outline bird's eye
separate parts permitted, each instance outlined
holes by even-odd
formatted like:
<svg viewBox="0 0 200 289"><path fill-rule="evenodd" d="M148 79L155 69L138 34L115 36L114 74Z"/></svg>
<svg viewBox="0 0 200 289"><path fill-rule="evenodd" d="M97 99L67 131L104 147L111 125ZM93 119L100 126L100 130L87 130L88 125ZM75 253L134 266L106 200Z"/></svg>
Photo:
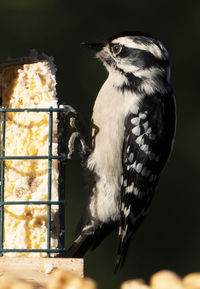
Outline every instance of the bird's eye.
<svg viewBox="0 0 200 289"><path fill-rule="evenodd" d="M122 46L117 44L115 46L114 44L111 48L112 53L116 56L117 55L121 52L122 48Z"/></svg>

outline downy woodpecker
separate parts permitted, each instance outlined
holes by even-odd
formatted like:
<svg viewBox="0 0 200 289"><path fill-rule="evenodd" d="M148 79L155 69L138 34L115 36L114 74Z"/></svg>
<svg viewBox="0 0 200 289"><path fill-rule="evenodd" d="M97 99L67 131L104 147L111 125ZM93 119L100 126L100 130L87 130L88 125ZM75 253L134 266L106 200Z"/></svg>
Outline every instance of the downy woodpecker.
<svg viewBox="0 0 200 289"><path fill-rule="evenodd" d="M146 34L138 32L127 32L119 34L99 43L83 43L83 45L94 50L98 59L102 61L108 72L108 77L99 92L94 105L91 123L91 140L89 146L90 152L84 164L92 178L89 201L82 220L82 224L76 239L68 251L68 256L81 257L90 249L94 250L109 233L118 227L118 243L116 264L115 271L123 265L131 238L143 219L152 200L159 176L167 161L172 148L175 133L176 119L175 101L170 83L170 70L167 51L160 41Z"/></svg>

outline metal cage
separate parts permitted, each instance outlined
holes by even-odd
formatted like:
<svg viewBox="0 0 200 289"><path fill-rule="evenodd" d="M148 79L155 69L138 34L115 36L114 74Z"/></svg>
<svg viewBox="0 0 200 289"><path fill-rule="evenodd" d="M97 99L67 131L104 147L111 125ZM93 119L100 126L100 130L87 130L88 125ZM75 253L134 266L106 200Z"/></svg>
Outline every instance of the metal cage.
<svg viewBox="0 0 200 289"><path fill-rule="evenodd" d="M1 125L1 154L0 158L1 162L1 180L0 203L0 257L6 252L45 252L47 257L51 257L51 253L59 253L59 256L62 256L65 251L64 242L64 237L65 201L64 176L64 161L68 160L65 151L64 153L65 147L63 150L63 142L61 130L63 130L63 123L61 115L66 112L65 107L55 108L51 107L47 108L24 108L14 109L2 107L0 110L0 114L2 114ZM49 112L49 125L48 148L48 155L32 156L11 156L5 155L5 139L6 117L6 112L15 112L19 113L28 112ZM14 249L4 248L4 206L7 205L34 205L47 205L47 239L46 249L27 249L23 248L19 249ZM5 160L20 160L20 159L24 160L31 159L44 159L48 160L48 176L47 201L4 201L4 187L5 165ZM51 205L58 205L59 207L60 230L59 237L59 248L55 249L51 249L50 243L51 239ZM59 160L58 168L59 172L58 187L58 191L59 201L51 201L51 189L52 167L52 160L54 159ZM58 124L58 155L52 155L52 140L53 118L53 113L57 112Z"/></svg>

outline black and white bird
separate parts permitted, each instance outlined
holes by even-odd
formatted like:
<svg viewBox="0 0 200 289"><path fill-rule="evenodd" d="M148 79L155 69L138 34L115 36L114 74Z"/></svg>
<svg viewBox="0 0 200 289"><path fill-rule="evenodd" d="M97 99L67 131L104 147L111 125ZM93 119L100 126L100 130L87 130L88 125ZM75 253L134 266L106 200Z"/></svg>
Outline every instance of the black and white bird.
<svg viewBox="0 0 200 289"><path fill-rule="evenodd" d="M94 50L98 59L102 61L108 72L108 77L101 88L94 104L92 117L90 152L84 164L92 178L89 200L78 235L68 252L68 256L81 257L90 249L95 249L107 235L117 228L118 232L118 240L117 257L115 271L123 265L131 238L142 221L154 195L155 190L160 174L166 163L171 152L174 139L176 123L176 114L175 101L170 83L170 69L167 51L160 41L146 34L138 32L128 32L119 34L99 43L83 43L83 45Z"/></svg>

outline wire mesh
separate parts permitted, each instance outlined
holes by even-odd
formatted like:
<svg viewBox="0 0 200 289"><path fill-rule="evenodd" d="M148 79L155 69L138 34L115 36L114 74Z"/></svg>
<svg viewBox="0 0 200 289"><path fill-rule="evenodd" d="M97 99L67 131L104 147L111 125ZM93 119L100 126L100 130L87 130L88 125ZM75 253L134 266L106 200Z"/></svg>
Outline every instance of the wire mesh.
<svg viewBox="0 0 200 289"><path fill-rule="evenodd" d="M51 200L51 196L52 168L52 160L55 159L59 160L59 177L62 169L60 165L62 162L67 160L67 156L61 151L61 147L59 139L59 131L61 128L61 117L57 116L59 121L58 124L58 154L53 156L52 151L52 143L53 121L53 113L59 113L56 115L67 112L65 107L53 108L54 107L44 108L19 108L15 109L3 107L0 110L1 115L2 113L1 124L1 154L0 158L1 162L1 175L0 216L0 257L3 253L12 252L22 252L41 253L45 252L47 257L51 257L51 253L58 253L62 255L63 252L65 252L64 243L64 206L65 202L64 197L64 189L63 178L58 181L58 194L59 200L55 201ZM28 112L49 112L49 125L48 148L48 155L32 156L11 156L5 155L5 141L6 119L6 112L15 112L19 113ZM47 239L46 249L31 249L23 248L19 249L11 248L4 248L4 205L47 205L47 234L46 241ZM47 201L5 201L4 191L5 179L5 160L27 160L29 159L38 159L40 160L47 159L48 163L48 178L47 197ZM60 248L52 249L51 246L51 205L59 205L60 222L62 218L62 221L60 225L59 244Z"/></svg>

